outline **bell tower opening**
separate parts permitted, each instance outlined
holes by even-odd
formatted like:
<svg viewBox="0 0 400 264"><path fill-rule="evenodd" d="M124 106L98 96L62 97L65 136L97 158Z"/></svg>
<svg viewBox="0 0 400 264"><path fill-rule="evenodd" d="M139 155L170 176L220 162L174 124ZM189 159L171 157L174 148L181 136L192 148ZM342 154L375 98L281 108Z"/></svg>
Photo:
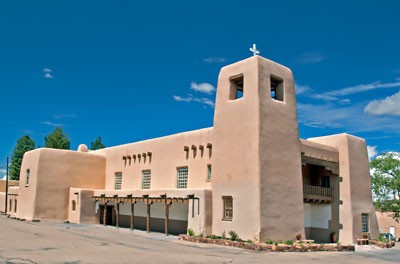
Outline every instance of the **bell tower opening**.
<svg viewBox="0 0 400 264"><path fill-rule="evenodd" d="M275 76L271 75L270 80L270 95L272 99L279 101L284 101L284 84L283 79Z"/></svg>
<svg viewBox="0 0 400 264"><path fill-rule="evenodd" d="M230 78L230 100L234 100L239 99L243 97L244 89L244 79L243 75L239 75Z"/></svg>

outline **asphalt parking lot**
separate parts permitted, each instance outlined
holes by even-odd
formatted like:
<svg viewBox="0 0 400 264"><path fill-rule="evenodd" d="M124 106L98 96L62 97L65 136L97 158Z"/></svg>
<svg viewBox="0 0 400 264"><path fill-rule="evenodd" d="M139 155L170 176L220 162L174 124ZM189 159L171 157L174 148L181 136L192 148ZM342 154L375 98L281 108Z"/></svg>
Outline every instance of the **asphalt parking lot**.
<svg viewBox="0 0 400 264"><path fill-rule="evenodd" d="M97 225L83 225L67 224L56 222L24 222L7 218L3 214L0 218L0 263L118 263L320 263L400 263L400 248L399 243L394 249L379 249L371 246L357 247L357 252L318 252L296 253L263 253L228 247L179 241L176 236L168 236L158 233L146 233L142 231L133 231L126 229Z"/></svg>

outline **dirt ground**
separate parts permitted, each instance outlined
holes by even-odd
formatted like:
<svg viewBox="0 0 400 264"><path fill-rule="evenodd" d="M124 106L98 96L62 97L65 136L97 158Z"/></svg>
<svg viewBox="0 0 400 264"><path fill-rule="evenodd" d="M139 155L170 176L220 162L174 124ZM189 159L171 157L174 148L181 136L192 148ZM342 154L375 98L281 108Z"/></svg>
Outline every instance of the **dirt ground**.
<svg viewBox="0 0 400 264"><path fill-rule="evenodd" d="M158 233L146 233L142 231L133 231L126 229L97 225L78 225L44 221L36 223L30 222L24 222L7 218L3 214L0 218L0 263L146 263L300 263L335 263L400 263L400 245L393 249L383 250L371 246L357 247L357 252L319 252L297 253L262 253L228 247L179 241L176 236L168 236Z"/></svg>

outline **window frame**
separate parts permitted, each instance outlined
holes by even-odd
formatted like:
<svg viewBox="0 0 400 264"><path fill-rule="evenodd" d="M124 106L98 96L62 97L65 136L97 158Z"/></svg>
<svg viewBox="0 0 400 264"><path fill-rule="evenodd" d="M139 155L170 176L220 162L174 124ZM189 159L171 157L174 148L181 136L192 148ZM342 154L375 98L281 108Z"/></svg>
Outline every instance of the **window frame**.
<svg viewBox="0 0 400 264"><path fill-rule="evenodd" d="M151 170L149 169L145 169L147 170L142 170L142 190L147 189L151 189ZM146 175L144 174L149 173ZM147 179L146 181L144 180ZM148 179L148 183L147 181ZM146 182L146 186L145 184Z"/></svg>
<svg viewBox="0 0 400 264"><path fill-rule="evenodd" d="M207 182L210 182L212 178L212 164L207 164Z"/></svg>
<svg viewBox="0 0 400 264"><path fill-rule="evenodd" d="M368 213L362 213L361 216L362 231L363 233L367 233L371 232L368 230L370 230L369 215ZM364 228L365 227L367 228Z"/></svg>
<svg viewBox="0 0 400 264"><path fill-rule="evenodd" d="M26 169L26 174L25 183L25 187L28 187L29 186L30 178L30 169L28 169L30 168Z"/></svg>
<svg viewBox="0 0 400 264"><path fill-rule="evenodd" d="M114 190L122 190L123 175L122 172L115 172L114 177ZM117 180L120 175L120 182L117 182ZM116 187L119 186L119 188Z"/></svg>
<svg viewBox="0 0 400 264"><path fill-rule="evenodd" d="M189 168L188 166L180 166L182 167L177 167L177 185L177 189L187 189L188 184L188 180ZM180 175L181 170L183 170L186 169L186 175ZM182 177L185 176L185 179L180 177Z"/></svg>
<svg viewBox="0 0 400 264"><path fill-rule="evenodd" d="M222 220L225 221L232 221L233 219L233 197L231 196L222 196L223 202L223 215Z"/></svg>

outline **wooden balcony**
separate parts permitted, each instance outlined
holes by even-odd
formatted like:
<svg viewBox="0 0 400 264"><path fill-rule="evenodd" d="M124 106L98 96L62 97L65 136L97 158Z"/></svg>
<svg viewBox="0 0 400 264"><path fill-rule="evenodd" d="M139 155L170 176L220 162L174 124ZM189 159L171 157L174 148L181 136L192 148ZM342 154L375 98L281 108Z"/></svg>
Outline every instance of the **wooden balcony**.
<svg viewBox="0 0 400 264"><path fill-rule="evenodd" d="M303 198L305 203L331 203L332 199L332 188L328 188L324 187L307 185L303 185Z"/></svg>

